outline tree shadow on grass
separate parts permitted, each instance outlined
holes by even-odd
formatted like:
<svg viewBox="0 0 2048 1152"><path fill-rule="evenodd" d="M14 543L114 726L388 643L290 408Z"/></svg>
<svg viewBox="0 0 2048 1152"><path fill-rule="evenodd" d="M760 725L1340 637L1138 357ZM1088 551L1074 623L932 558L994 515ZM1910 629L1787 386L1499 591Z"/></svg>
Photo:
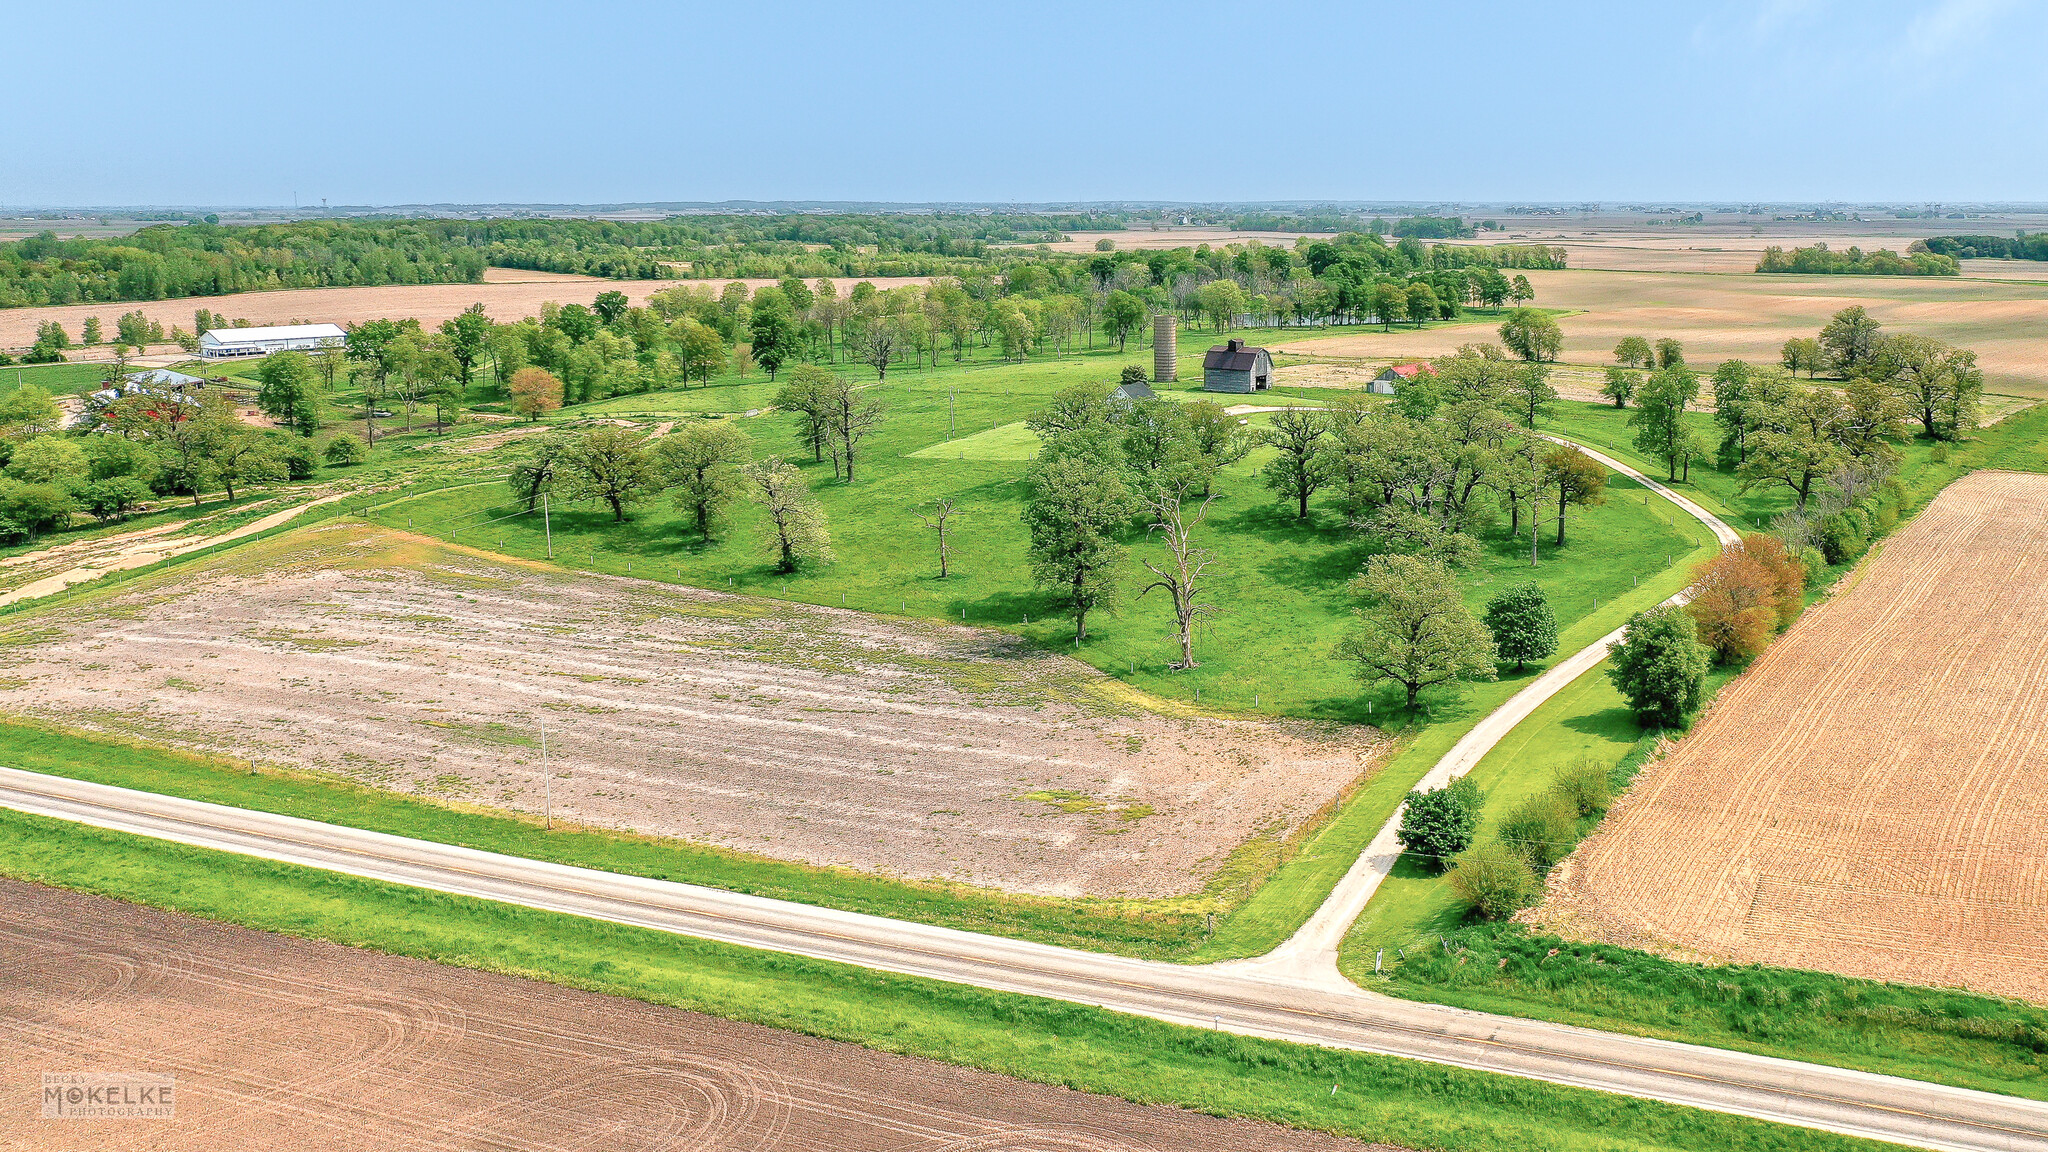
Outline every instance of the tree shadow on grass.
<svg viewBox="0 0 2048 1152"><path fill-rule="evenodd" d="M1646 731L1636 721L1633 712L1625 706L1615 706L1593 713L1565 718L1560 722L1562 727L1578 733L1632 743Z"/></svg>

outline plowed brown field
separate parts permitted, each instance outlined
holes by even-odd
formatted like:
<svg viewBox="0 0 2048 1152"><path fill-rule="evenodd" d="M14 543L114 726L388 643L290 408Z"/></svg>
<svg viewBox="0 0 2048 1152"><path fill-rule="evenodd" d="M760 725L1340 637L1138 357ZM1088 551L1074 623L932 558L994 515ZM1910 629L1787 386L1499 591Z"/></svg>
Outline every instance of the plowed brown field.
<svg viewBox="0 0 2048 1152"><path fill-rule="evenodd" d="M1079 1152L1398 1151L1312 1132L1138 1104L551 985L231 927L0 879L0 1145L0 1149L184 1152L425 1149L560 1152ZM147 1072L175 1076L175 1115L167 1119L40 1120L39 1081L43 1072Z"/></svg>
<svg viewBox="0 0 2048 1152"><path fill-rule="evenodd" d="M717 293L727 281L617 280L492 267L481 284L399 285L276 290L136 303L103 303L0 309L0 348L29 346L39 324L56 320L77 340L86 317L97 316L110 330L115 316L137 310L168 328L174 325L192 330L195 309L204 308L258 325L303 321L347 324L381 318L416 318L430 329L479 302L492 318L503 322L539 314L543 302L587 303L606 290L622 291L638 306L653 292L682 285L705 287ZM929 277L867 277L836 280L837 290L843 295L862 278L882 289L927 282ZM757 279L741 281L756 289L775 281Z"/></svg>
<svg viewBox="0 0 2048 1152"><path fill-rule="evenodd" d="M2048 1000L2048 476L1984 472L1957 481L1902 531L1831 601L1814 609L1724 693L1696 730L1642 777L1602 829L1565 863L1538 918L1573 934L1734 959Z"/></svg>
<svg viewBox="0 0 2048 1152"><path fill-rule="evenodd" d="M1096 670L989 630L901 620L502 560L402 532L343 522L307 528L247 545L213 563L149 577L0 627L0 709L271 764L324 771L374 786L538 814L551 798L556 818L720 845L783 859L1061 895L1167 896L1197 890L1244 841L1293 829L1369 768L1382 745L1371 730L1163 715Z"/></svg>

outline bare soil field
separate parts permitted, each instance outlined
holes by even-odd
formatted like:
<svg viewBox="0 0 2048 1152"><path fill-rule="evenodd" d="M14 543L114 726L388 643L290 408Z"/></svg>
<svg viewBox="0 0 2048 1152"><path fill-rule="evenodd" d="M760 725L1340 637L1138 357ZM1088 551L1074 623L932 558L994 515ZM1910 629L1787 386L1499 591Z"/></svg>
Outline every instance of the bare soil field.
<svg viewBox="0 0 2048 1152"><path fill-rule="evenodd" d="M1704 371L1725 358L1774 363L1786 338L1814 335L1838 309L1861 304L1889 330L1930 335L1976 350L1990 391L2048 397L2048 284L1892 277L1757 275L1691 275L1573 270L1527 273L1541 307L1575 310L1558 318L1565 337L1563 360L1581 364L1611 364L1613 346L1626 335L1673 336L1684 343L1687 360ZM1308 355L1387 359L1441 355L1473 340L1497 340L1489 326L1457 325L1438 328L1352 331L1332 336L1307 336L1277 345L1280 351Z"/></svg>
<svg viewBox="0 0 2048 1152"><path fill-rule="evenodd" d="M1603 826L1553 875L1552 896L1533 918L1569 935L1715 957L2048 1000L2048 607L2048 476L1980 471L1956 482L1870 560L1832 600L1815 608L1727 689L1690 735L1644 773Z"/></svg>
<svg viewBox="0 0 2048 1152"><path fill-rule="evenodd" d="M493 318L502 321L539 314L543 302L587 302L603 291L623 291L634 304L643 304L650 293L681 284L703 284L716 291L729 281L618 280L491 267L481 284L407 285L278 290L138 303L107 303L0 309L0 348L25 347L33 342L38 325L55 319L76 339L87 316L99 316L108 329L117 315L138 309L167 328L176 325L191 330L195 309L204 308L258 325L303 321L346 324L381 318L415 318L430 329L479 302ZM879 289L929 281L927 277L870 277ZM858 279L836 281L843 295ZM771 280L748 280L750 288L770 284Z"/></svg>
<svg viewBox="0 0 2048 1152"><path fill-rule="evenodd" d="M554 985L231 927L103 899L0 879L0 1066L11 1070L0 1096L0 1149L183 1152L426 1149L642 1152L1230 1152L1241 1149L1398 1152L1337 1137L1099 1096ZM145 1071L175 1076L175 1115L169 1119L40 1120L42 1072Z"/></svg>
<svg viewBox="0 0 2048 1152"><path fill-rule="evenodd" d="M200 567L183 568L11 622L0 642L0 709L265 763L324 771L379 787L538 814L545 803L538 736L545 726L554 814L577 822L705 842L784 859L1059 895L1165 896L1196 891L1248 839L1286 834L1369 769L1382 746L1367 730L1166 715L1094 669L986 630L907 621L505 561L405 533L340 520L270 537Z"/></svg>

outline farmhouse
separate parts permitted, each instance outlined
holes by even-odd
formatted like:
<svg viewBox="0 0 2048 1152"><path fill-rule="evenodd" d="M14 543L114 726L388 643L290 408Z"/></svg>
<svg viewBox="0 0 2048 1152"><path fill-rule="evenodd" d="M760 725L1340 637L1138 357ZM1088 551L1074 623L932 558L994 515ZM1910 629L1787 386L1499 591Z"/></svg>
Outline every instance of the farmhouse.
<svg viewBox="0 0 2048 1152"><path fill-rule="evenodd" d="M1271 357L1266 349L1245 346L1242 340L1232 338L1224 345L1210 348L1204 358L1204 391L1250 393L1269 389L1272 370Z"/></svg>
<svg viewBox="0 0 2048 1152"><path fill-rule="evenodd" d="M217 329L209 331L200 337L200 356L213 359L266 355L278 351L311 351L340 345L346 339L346 331L332 323L299 325Z"/></svg>
<svg viewBox="0 0 2048 1152"><path fill-rule="evenodd" d="M1428 364L1415 362L1389 366L1368 383L1368 392L1375 394L1390 395L1394 394L1398 385L1413 378L1418 374L1428 370Z"/></svg>
<svg viewBox="0 0 2048 1152"><path fill-rule="evenodd" d="M1157 395L1147 382L1142 381L1120 384L1110 395L1109 402L1114 405L1127 407L1140 401L1157 399Z"/></svg>

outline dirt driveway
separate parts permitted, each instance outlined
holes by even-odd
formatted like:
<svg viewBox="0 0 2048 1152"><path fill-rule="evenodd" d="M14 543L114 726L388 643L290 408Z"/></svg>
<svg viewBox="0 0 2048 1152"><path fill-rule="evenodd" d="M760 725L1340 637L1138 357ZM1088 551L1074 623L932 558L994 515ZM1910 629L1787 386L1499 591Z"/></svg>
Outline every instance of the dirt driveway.
<svg viewBox="0 0 2048 1152"><path fill-rule="evenodd" d="M314 525L10 622L0 643L0 709L259 761L322 770L368 785L538 813L550 791L557 817L726 846L785 859L1057 895L1167 896L1195 891L1247 840L1286 835L1369 768L1381 747L1370 730L1162 715L1097 671L992 631L887 618L499 560L397 531L346 521ZM544 727L552 782L544 790L539 741Z"/></svg>

